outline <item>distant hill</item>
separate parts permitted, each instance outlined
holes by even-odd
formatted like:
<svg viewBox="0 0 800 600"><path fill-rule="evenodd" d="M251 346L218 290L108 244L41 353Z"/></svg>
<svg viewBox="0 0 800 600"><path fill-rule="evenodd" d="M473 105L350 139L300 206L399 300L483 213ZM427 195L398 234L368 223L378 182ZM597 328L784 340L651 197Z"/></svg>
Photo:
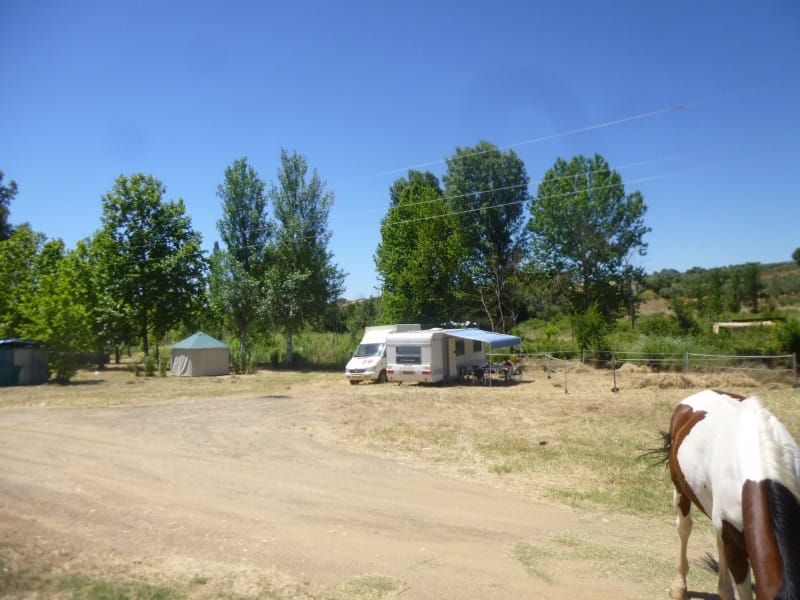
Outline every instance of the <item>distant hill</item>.
<svg viewBox="0 0 800 600"><path fill-rule="evenodd" d="M736 304L732 299L739 299L741 303L741 310L746 313L752 305L752 297L755 289L758 296L758 305L760 310L773 310L800 309L800 266L795 261L767 264L751 263L706 269L698 267L682 272L671 269L665 269L648 275L643 283L645 289L644 296L645 301L641 308L641 314L667 311L667 301L678 298L683 298L690 301L715 296L729 303Z"/></svg>

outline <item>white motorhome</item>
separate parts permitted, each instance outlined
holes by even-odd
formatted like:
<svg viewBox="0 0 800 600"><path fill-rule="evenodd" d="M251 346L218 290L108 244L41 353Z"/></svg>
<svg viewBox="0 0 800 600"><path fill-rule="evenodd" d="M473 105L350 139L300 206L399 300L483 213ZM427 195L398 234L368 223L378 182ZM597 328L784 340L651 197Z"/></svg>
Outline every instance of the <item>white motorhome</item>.
<svg viewBox="0 0 800 600"><path fill-rule="evenodd" d="M366 327L363 338L346 366L346 376L350 383L354 385L364 381L372 381L383 382L387 381L386 364L386 335L392 332L403 331L416 331L420 329L420 324L394 324L390 325L372 326Z"/></svg>
<svg viewBox="0 0 800 600"><path fill-rule="evenodd" d="M455 337L459 330L431 329L414 332L391 333L387 335L387 376L389 381L398 382L409 382L432 383L458 379L466 372L471 372L474 367L483 367L486 360L482 341Z"/></svg>

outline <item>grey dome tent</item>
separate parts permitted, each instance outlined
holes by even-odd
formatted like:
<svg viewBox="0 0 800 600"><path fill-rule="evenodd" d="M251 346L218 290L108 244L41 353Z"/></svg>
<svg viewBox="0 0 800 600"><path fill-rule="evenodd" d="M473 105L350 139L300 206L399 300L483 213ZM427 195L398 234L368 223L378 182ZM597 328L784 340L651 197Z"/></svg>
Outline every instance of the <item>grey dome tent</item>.
<svg viewBox="0 0 800 600"><path fill-rule="evenodd" d="M202 332L198 332L175 344L171 348L172 361L171 366L171 375L178 376L211 376L229 374L229 362L230 346Z"/></svg>

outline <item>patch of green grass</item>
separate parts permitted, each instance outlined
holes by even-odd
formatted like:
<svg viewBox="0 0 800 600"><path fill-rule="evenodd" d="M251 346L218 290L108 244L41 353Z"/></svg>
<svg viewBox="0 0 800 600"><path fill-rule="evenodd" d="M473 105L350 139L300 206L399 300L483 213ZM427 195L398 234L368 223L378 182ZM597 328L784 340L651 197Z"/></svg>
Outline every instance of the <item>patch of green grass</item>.
<svg viewBox="0 0 800 600"><path fill-rule="evenodd" d="M122 582L111 582L94 580L82 575L72 575L58 579L58 590L72 600L180 600L186 597L184 594L169 588L134 581Z"/></svg>
<svg viewBox="0 0 800 600"><path fill-rule="evenodd" d="M44 579L39 575L33 572L24 569L18 570L11 566L0 556L0 597L4 597L14 593L18 593L36 590L41 588L44 583Z"/></svg>
<svg viewBox="0 0 800 600"><path fill-rule="evenodd" d="M395 595L404 589L404 584L400 581L391 577L376 575L367 575L365 576L357 577L349 581L341 588L340 593L336 598L366 600L379 600L390 595Z"/></svg>
<svg viewBox="0 0 800 600"><path fill-rule="evenodd" d="M521 563L527 572L549 583L554 581L553 577L547 571L543 563L552 558L553 554L550 549L536 546L526 542L518 542L512 550L512 554L515 559Z"/></svg>
<svg viewBox="0 0 800 600"><path fill-rule="evenodd" d="M653 554L621 546L602 545L592 541L585 536L571 532L556 534L551 539L555 547L554 554L567 559L587 562L592 569L601 570L608 575L618 578L625 578L644 582L662 580L665 574L670 574L674 568L674 561L654 556ZM677 558L678 544L676 538L675 550Z"/></svg>
<svg viewBox="0 0 800 600"><path fill-rule="evenodd" d="M498 474L525 473L532 473L537 471L546 463L558 460L560 453L537 441L514 436L497 436L495 437L485 437L477 442L477 447L492 463L489 470Z"/></svg>
<svg viewBox="0 0 800 600"><path fill-rule="evenodd" d="M552 497L559 498L573 506L584 507L593 505L628 514L640 514L667 515L672 513L672 488L667 471L663 466L650 464L641 458L642 450L630 441L621 441L615 444L611 443L594 447L581 447L577 444L571 448L568 458L571 463L579 466L592 476L586 478L586 485L573 485L569 490L555 489L551 490Z"/></svg>
<svg viewBox="0 0 800 600"><path fill-rule="evenodd" d="M392 447L405 450L417 450L424 448L450 449L456 447L458 431L450 424L445 423L422 427L409 425L401 422L391 426L375 428L364 434L374 445Z"/></svg>

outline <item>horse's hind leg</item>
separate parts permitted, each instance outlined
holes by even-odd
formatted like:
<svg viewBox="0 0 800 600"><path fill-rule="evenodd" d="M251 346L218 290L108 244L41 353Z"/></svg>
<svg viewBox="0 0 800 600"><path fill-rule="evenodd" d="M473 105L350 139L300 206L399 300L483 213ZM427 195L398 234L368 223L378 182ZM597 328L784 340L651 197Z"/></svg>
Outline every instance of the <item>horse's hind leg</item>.
<svg viewBox="0 0 800 600"><path fill-rule="evenodd" d="M753 600L753 594L749 570L749 564L743 550L729 540L718 534L717 541L719 560L719 575L718 590L721 600ZM734 595L734 585L738 594Z"/></svg>
<svg viewBox="0 0 800 600"><path fill-rule="evenodd" d="M680 543L680 548L678 560L676 566L676 574L670 589L670 598L677 600L685 600L687 597L687 588L686 579L689 567L687 555L687 551L688 541L693 525L690 513L691 504L687 497L682 495L676 490L674 493L674 503L677 515L676 520L676 527Z"/></svg>
<svg viewBox="0 0 800 600"><path fill-rule="evenodd" d="M718 533L716 536L718 560L718 591L721 600L735 600L734 590L724 543L721 535Z"/></svg>

